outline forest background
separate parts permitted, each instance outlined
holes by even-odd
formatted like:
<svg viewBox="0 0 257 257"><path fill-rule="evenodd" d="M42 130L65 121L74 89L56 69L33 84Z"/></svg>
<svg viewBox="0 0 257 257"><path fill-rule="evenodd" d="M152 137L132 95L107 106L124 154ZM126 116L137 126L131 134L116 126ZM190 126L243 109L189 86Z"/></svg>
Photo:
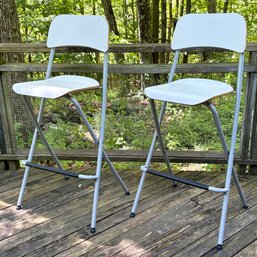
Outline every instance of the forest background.
<svg viewBox="0 0 257 257"><path fill-rule="evenodd" d="M13 0L0 0L0 43L39 43L46 42L48 29L51 21L58 14L78 14L83 15L90 14L105 15L108 20L111 32L110 37L110 44L153 43L170 43L177 20L186 13L204 13L233 12L242 14L247 21L248 35L247 42L257 42L257 0L117 0L113 1L107 0ZM106 149L128 149L147 150L150 145L153 129L149 105L143 94L144 87L167 81L167 75L156 75L144 74L143 76L132 74L127 75L109 74L108 105L105 144ZM170 105L163 123L166 144L169 150L221 150L221 146L213 126L211 115L206 107L183 107L175 105ZM46 108L43 127L50 143L57 149L88 149L94 147L88 132L80 124L79 119L73 112L73 108L66 101L60 101L56 104L50 101ZM172 63L173 53L159 53L149 54L128 53L124 54L110 54L110 63ZM19 105L15 104L14 111L17 146L21 149L27 148L30 144L32 129L24 125L25 110ZM99 111L101 100L101 92L93 92L79 97L95 130L99 127L100 115ZM229 139L231 127L234 97L218 99L217 104L225 134ZM15 62L42 63L47 62L48 54L38 53L22 55L1 54L0 59L1 63ZM235 61L236 57L215 53L200 53L199 56L184 54L181 63L196 62ZM98 63L102 61L100 54L77 54L68 55L58 54L57 62ZM24 76L24 74L14 75L10 78L10 84L19 81L43 78L45 74L31 73ZM228 83L235 84L235 76L231 74L209 74L210 78L225 79ZM96 78L101 79L101 74L90 74ZM185 77L189 74L178 74L177 77ZM17 96L13 96L16 102L20 102ZM39 142L38 147L43 149L43 144ZM67 107L68 113L64 110L63 106ZM37 101L31 103L36 106ZM242 98L242 110L244 101ZM240 132L237 139L240 140Z"/></svg>

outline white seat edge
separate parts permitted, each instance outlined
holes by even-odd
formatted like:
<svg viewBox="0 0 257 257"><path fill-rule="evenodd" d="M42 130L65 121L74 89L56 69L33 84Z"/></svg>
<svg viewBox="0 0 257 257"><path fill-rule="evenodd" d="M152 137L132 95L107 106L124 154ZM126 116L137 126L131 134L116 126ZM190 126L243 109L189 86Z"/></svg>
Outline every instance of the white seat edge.
<svg viewBox="0 0 257 257"><path fill-rule="evenodd" d="M54 99L61 97L65 95L98 88L100 86L98 81L88 77L72 75L62 75L43 80L34 81L17 83L13 85L13 89L17 94L30 96L34 97L38 97Z"/></svg>
<svg viewBox="0 0 257 257"><path fill-rule="evenodd" d="M207 79L203 79L192 78L188 79L182 79L165 84L158 85L146 88L145 93L146 96L152 99L175 103L179 104L192 105L197 105L217 97L228 94L233 92L233 88L229 85L223 82Z"/></svg>

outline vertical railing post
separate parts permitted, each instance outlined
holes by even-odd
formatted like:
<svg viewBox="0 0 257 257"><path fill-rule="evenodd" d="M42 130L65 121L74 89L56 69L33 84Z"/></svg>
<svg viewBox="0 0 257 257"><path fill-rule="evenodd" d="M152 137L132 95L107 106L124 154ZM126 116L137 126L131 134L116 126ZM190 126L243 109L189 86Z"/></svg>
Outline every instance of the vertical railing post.
<svg viewBox="0 0 257 257"><path fill-rule="evenodd" d="M6 153L6 145L4 136L4 132L2 120L2 113L0 113L0 155ZM6 169L6 165L5 161L0 161L0 168L1 170L5 170Z"/></svg>
<svg viewBox="0 0 257 257"><path fill-rule="evenodd" d="M251 138L253 131L253 127L252 127L254 122L253 113L254 106L256 105L256 83L254 83L254 73L247 73L247 78L245 92L244 108L241 134L240 147L240 158L243 159L249 159L250 157L250 150ZM256 52L250 52L249 57L249 64L254 64L256 61ZM245 173L246 171L246 165L240 165L239 168L241 173Z"/></svg>
<svg viewBox="0 0 257 257"><path fill-rule="evenodd" d="M10 94L10 86L8 85L7 78L7 72L2 71L1 73L0 71L0 130L1 130L0 134L1 154L13 154L15 153L17 148L16 145L16 140L14 126L14 122L12 112ZM9 169L16 169L20 166L18 161L10 161L4 160L0 165L4 167L2 168Z"/></svg>
<svg viewBox="0 0 257 257"><path fill-rule="evenodd" d="M244 111L242 131L241 138L241 146L240 151L242 160L248 158L256 160L256 165L249 165L249 173L253 174L257 174L257 73L249 73L247 77L246 93L245 98L245 106ZM249 59L249 64L257 67L257 52L250 52Z"/></svg>

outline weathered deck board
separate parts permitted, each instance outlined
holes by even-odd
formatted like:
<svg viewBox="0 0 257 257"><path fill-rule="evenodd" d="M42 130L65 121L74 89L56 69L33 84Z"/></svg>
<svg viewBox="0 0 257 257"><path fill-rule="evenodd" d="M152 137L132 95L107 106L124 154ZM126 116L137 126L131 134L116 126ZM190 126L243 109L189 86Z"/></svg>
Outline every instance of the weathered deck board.
<svg viewBox="0 0 257 257"><path fill-rule="evenodd" d="M207 191L195 198L190 199L195 202L195 207L191 209L186 208L184 211L180 212L180 214L183 218L176 221L176 225L172 230L170 227L165 231L162 230L162 234L158 236L158 240L150 236L147 241L146 239L147 244L144 249L148 251L144 256L150 256L154 255L159 256L170 256L170 254L174 254L182 250L192 243L197 240L203 235L205 235L214 228L218 226L219 220L219 214L221 206L221 197L214 194L209 194ZM237 206L233 206L230 210L230 217L233 215L237 215L244 209L240 208L232 208ZM236 192L233 192L233 202L237 197ZM187 245L184 244L186 239ZM185 224L185 218L186 220L186 227ZM216 238L214 235L214 241ZM192 254L189 256L193 256Z"/></svg>
<svg viewBox="0 0 257 257"><path fill-rule="evenodd" d="M249 176L240 177L241 181L249 202L250 207L247 211L241 208L241 203L235 188L232 188L225 240L224 250L218 253L215 249L219 223L222 195L209 192L179 184L177 188L173 188L171 182L151 175L147 176L137 212L137 216L133 219L129 218L131 208L140 177L139 169L121 171L121 175L129 188L132 195L126 196L114 177L108 170L103 172L98 210L97 233L92 235L89 231L93 191L92 181L86 181L71 179L67 181L60 176L40 171L31 172L27 191L24 198L24 209L16 212L15 205L19 191L22 175L20 171L0 173L0 256L38 256L94 256L197 256L255 256L257 249L257 177ZM212 185L221 186L224 179L224 174L218 173L203 172L181 172L181 176L197 180ZM91 170L81 170L82 173L87 173Z"/></svg>
<svg viewBox="0 0 257 257"><path fill-rule="evenodd" d="M170 227L170 223L173 222L176 215L181 215L183 212L188 211L185 207L192 208L195 206L195 202L191 201L187 201L189 196L192 197L196 197L204 191L194 188L188 191L186 186L180 186L181 188L173 189L173 193L167 192L171 190L164 190L163 186L161 186L162 190L162 195L157 198L154 193L151 201L145 204L142 200L138 209L138 215L133 219L126 220L122 225L123 232L122 235L114 228L110 229L112 233L109 231L102 232L97 238L92 238L91 243L94 243L94 249L89 253L93 256L97 256L97 250L102 254L102 248L100 252L98 248L99 243L101 249L107 240L108 243L103 251L107 251L109 245L117 245L124 240L127 241L126 248L133 244L135 242L136 244L142 242L146 243L156 231L164 231ZM67 255L75 256L76 249L70 249ZM118 248L114 250L110 246L111 254L113 254L122 250ZM202 181L206 181L205 177L196 177ZM83 246L78 248L80 253L84 251ZM176 213L170 215L170 210L173 209ZM164 224L160 224L159 220L163 220ZM142 227L142 230L138 230L138 226ZM126 212L129 213L130 209L129 207ZM62 257L67 253L63 253ZM151 207L151 212L148 211ZM167 225L165 221L168 221Z"/></svg>
<svg viewBox="0 0 257 257"><path fill-rule="evenodd" d="M237 254L236 253L235 257L248 257L257 256L257 240L255 240L255 241L246 247Z"/></svg>

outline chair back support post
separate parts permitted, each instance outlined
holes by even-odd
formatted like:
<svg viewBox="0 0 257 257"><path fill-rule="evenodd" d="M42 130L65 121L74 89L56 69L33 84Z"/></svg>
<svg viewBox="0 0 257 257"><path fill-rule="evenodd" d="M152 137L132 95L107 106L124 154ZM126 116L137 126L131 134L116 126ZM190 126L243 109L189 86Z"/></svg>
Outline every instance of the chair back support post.
<svg viewBox="0 0 257 257"><path fill-rule="evenodd" d="M143 169L151 167L150 166L150 165L153 153L155 149L155 145L157 140L157 134L156 130L155 130L151 145L148 153L146 161L144 166L142 166ZM158 119L159 124L163 123L162 122L162 121L165 111L167 103L168 102L163 101L162 104Z"/></svg>
<svg viewBox="0 0 257 257"><path fill-rule="evenodd" d="M234 116L231 139L230 141L231 143L230 147L228 163L228 167L226 176L227 176L225 187L229 189L230 185L231 180L227 178L231 177L233 165L234 163L234 155L236 144L236 140L238 127L238 123L240 107L241 98L242 84L243 77L244 61L244 53L239 54L239 61L238 68L236 96L234 111Z"/></svg>
<svg viewBox="0 0 257 257"><path fill-rule="evenodd" d="M98 149L98 155L97 164L96 175L100 177L101 171L101 165L103 154L104 133L105 129L106 112L107 90L108 68L108 54L106 51L104 54L104 61L103 74L102 93L102 99L101 118L100 133Z"/></svg>
<svg viewBox="0 0 257 257"><path fill-rule="evenodd" d="M55 48L51 48L50 51L49 59L48 61L47 70L45 78L47 79L51 77L52 68L55 52Z"/></svg>
<svg viewBox="0 0 257 257"><path fill-rule="evenodd" d="M108 52L105 52L104 55L103 71L103 88L105 88L104 90L106 91L102 93L107 93L108 76Z"/></svg>
<svg viewBox="0 0 257 257"><path fill-rule="evenodd" d="M174 59L171 67L170 74L168 82L169 82L173 81L175 72L176 71L176 67L178 62L180 52L181 51L177 50L176 49Z"/></svg>

